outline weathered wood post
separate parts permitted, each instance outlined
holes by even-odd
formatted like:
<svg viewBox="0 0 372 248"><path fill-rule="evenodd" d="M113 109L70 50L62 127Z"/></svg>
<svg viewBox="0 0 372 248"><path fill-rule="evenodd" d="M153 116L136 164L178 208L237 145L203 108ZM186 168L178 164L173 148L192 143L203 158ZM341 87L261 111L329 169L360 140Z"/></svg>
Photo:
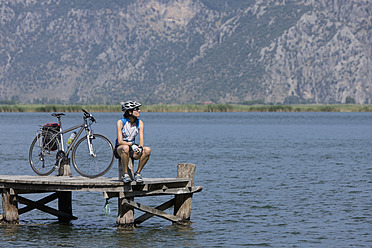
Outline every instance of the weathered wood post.
<svg viewBox="0 0 372 248"><path fill-rule="evenodd" d="M13 189L9 188L5 188L7 189L3 189L2 196L2 200L3 216L2 221L6 223L13 224L19 224L19 218L17 198L15 193L14 193Z"/></svg>
<svg viewBox="0 0 372 248"><path fill-rule="evenodd" d="M118 210L117 225L120 227L133 227L134 225L134 208L126 205L124 204L125 200L125 193L121 192L119 193L118 202ZM122 180L123 176L123 167L121 161L121 159L118 159L119 179L120 180ZM133 159L129 159L128 166L128 172L130 175L134 173L133 172L134 163ZM133 199L135 198L131 197L126 199L130 200L135 200Z"/></svg>
<svg viewBox="0 0 372 248"><path fill-rule="evenodd" d="M122 167L121 159L118 159L118 168L119 176L118 174L119 180L122 180L124 172L123 165ZM129 175L133 174L133 169L134 163L133 159L129 159L128 166L128 171Z"/></svg>
<svg viewBox="0 0 372 248"><path fill-rule="evenodd" d="M71 191L67 191L65 192L57 192L58 198L58 210L62 212L64 212L72 216L72 193ZM72 176L72 174L70 166L70 158L68 158L62 160L59 168L58 175L59 176ZM62 222L67 222L71 220L71 219L60 216L57 218Z"/></svg>
<svg viewBox="0 0 372 248"><path fill-rule="evenodd" d="M175 195L174 215L180 217L186 222L190 220L191 214L192 193L188 194L178 195ZM177 178L190 178L192 179L190 187L194 186L194 179L196 166L195 164L185 163L180 163L177 167Z"/></svg>
<svg viewBox="0 0 372 248"><path fill-rule="evenodd" d="M58 198L58 210L65 213L70 214L68 215L72 216L72 192L70 191L64 191L66 192L61 191L59 192L57 192ZM71 218L67 218L62 216L58 216L59 221L63 222L67 222L71 220Z"/></svg>
<svg viewBox="0 0 372 248"><path fill-rule="evenodd" d="M59 176L72 176L72 174L70 166L70 158L66 158L68 159L63 159L61 162L61 164L59 168L58 175Z"/></svg>

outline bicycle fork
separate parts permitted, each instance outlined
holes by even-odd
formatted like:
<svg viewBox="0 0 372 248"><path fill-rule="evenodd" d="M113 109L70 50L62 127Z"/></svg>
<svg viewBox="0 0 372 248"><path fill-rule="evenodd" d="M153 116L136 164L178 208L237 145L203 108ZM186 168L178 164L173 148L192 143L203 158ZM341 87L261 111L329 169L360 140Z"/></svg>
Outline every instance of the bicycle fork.
<svg viewBox="0 0 372 248"><path fill-rule="evenodd" d="M88 148L90 156L94 157L95 159L96 155L94 151L92 141L94 138L93 134L89 134L91 133L87 134L87 138Z"/></svg>

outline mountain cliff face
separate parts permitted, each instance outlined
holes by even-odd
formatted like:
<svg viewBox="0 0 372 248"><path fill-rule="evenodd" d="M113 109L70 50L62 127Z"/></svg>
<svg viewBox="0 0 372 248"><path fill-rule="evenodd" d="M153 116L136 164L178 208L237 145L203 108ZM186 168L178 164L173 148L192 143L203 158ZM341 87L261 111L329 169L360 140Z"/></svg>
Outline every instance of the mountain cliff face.
<svg viewBox="0 0 372 248"><path fill-rule="evenodd" d="M139 0L135 1L111 0L70 1L64 0L8 0L0 2L0 100L27 103L80 103L113 104L130 98L149 103L191 103L209 101L224 103L260 102L271 103L337 103L354 102L362 104L372 104L372 45L372 3L368 0L302 0L298 1L284 0L229 1L209 0Z"/></svg>

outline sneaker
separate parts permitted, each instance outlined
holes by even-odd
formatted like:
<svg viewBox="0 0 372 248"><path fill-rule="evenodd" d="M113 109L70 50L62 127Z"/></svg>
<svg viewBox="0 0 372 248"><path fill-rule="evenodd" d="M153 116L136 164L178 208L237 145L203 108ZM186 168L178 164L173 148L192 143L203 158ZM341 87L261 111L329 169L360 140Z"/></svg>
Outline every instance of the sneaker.
<svg viewBox="0 0 372 248"><path fill-rule="evenodd" d="M142 177L140 173L135 173L134 175L135 181L139 183L143 182L143 181Z"/></svg>
<svg viewBox="0 0 372 248"><path fill-rule="evenodd" d="M133 180L132 179L129 175L128 173L125 173L123 177L123 182L125 183L129 183Z"/></svg>

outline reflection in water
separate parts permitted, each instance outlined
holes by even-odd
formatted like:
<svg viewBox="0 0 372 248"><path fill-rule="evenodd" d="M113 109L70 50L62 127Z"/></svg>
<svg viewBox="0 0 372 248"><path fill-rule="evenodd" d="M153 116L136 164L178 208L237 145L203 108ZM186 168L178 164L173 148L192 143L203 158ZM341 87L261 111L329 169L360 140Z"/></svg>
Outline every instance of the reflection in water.
<svg viewBox="0 0 372 248"><path fill-rule="evenodd" d="M130 229L120 228L117 229L118 237L117 235L118 241L117 245L124 247L129 247L134 245L140 247L150 247L167 246L171 244L175 245L177 247L193 247L197 246L196 239L193 227L189 226L179 225L173 224L175 225L171 225L159 228L159 226L154 225L143 227L142 226ZM180 237L182 237L182 242L180 242Z"/></svg>
<svg viewBox="0 0 372 248"><path fill-rule="evenodd" d="M17 239L17 234L19 229L19 225L12 225L2 224L1 226L0 224L1 236L1 237L5 239L7 241L16 241Z"/></svg>

